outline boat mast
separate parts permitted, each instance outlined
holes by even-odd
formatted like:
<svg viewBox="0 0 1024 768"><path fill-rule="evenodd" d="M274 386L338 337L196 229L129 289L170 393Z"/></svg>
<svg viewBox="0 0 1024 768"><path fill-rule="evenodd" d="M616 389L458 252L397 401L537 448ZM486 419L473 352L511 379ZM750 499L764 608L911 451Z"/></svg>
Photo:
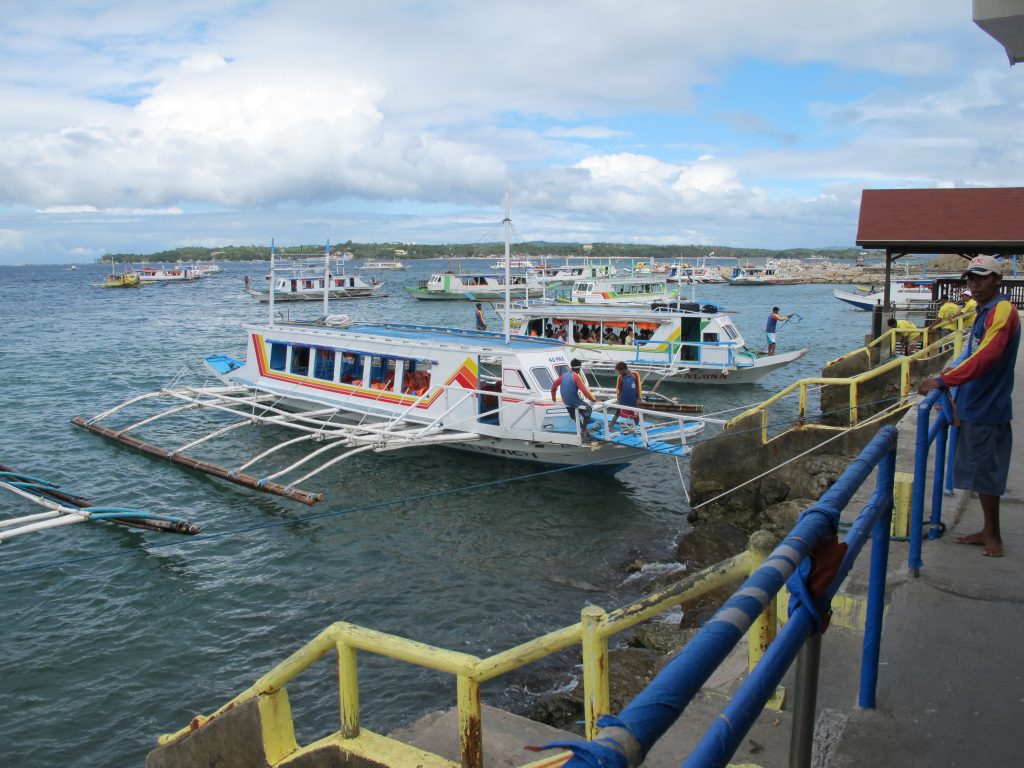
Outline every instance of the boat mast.
<svg viewBox="0 0 1024 768"><path fill-rule="evenodd" d="M509 193L506 185L504 201L505 214L503 222L504 228L505 281L504 326L505 344L510 345L510 305L511 283L510 229L509 200Z"/></svg>
<svg viewBox="0 0 1024 768"><path fill-rule="evenodd" d="M325 245L324 266L324 284L323 313L325 318L329 313L329 301L330 279L329 259L330 249L329 238Z"/></svg>
<svg viewBox="0 0 1024 768"><path fill-rule="evenodd" d="M268 307L269 317L268 322L270 326L274 326L274 309L275 287L276 276L275 273L275 242L272 238L270 257L270 280L268 302Z"/></svg>

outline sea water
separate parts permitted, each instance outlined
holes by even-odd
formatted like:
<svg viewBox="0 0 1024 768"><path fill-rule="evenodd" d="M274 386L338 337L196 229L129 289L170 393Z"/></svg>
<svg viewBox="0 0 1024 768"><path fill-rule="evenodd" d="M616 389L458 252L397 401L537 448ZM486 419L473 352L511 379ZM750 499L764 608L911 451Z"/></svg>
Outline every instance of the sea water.
<svg viewBox="0 0 1024 768"><path fill-rule="evenodd" d="M110 269L105 265L0 267L0 379L3 383L0 462L45 478L103 505L138 508L184 517L203 526L203 536L192 538L85 523L16 538L0 546L0 729L5 766L140 766L157 738L222 705L334 621L345 621L483 657L577 621L584 605L614 608L638 597L642 581L626 575L629 562L667 560L686 529L688 508L675 459L649 456L614 476L540 471L531 465L434 447L356 456L305 483L328 497L314 508L255 492L158 460L70 425L72 416L91 416L129 397L199 375L201 357L215 352L244 357L243 322L265 320L269 308L243 293L244 276L261 285L267 263L225 264L225 272L193 283L116 290L93 287ZM808 347L807 356L751 386L687 386L669 393L717 412L758 403L799 377L820 375L822 364L862 344L870 317L836 301L826 285L743 287L697 286L697 300L723 303L753 349L764 348L764 325L772 306L803 316L780 327L779 351ZM359 661L361 724L381 733L456 702L454 679L363 653ZM448 262L412 262L409 271L375 273L386 285L387 297L331 303L331 311L355 318L473 327L473 303L416 301L402 287L449 267ZM337 679L332 660L324 660L288 686L301 744L337 729ZM574 675L574 656L569 654L484 686L485 701L514 707ZM9 494L0 496L4 516L40 511ZM290 317L318 317L321 303L278 305ZM488 308L489 328L499 330L502 320Z"/></svg>

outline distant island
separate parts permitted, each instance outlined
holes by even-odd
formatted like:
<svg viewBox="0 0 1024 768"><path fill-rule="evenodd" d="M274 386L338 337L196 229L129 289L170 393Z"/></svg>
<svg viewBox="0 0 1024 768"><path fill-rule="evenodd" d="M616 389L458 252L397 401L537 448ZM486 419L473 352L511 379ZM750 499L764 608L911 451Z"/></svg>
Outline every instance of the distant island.
<svg viewBox="0 0 1024 768"><path fill-rule="evenodd" d="M613 243L576 244L535 241L512 244L514 257L536 260L543 258L563 259L568 257L604 259L609 258L695 262L707 256L745 260L822 257L832 260L883 258L884 252L866 251L860 248L794 249L779 250L692 245L648 245ZM356 259L379 260L409 260L451 258L503 258L504 246L501 242L487 243L429 245L401 243L361 243L347 242L330 246L332 254L349 253ZM258 245L247 246L187 247L147 254L128 253L106 254L96 262L134 263L138 262L265 261L270 259L270 247ZM324 244L275 248L276 255L291 257L299 255L323 256Z"/></svg>

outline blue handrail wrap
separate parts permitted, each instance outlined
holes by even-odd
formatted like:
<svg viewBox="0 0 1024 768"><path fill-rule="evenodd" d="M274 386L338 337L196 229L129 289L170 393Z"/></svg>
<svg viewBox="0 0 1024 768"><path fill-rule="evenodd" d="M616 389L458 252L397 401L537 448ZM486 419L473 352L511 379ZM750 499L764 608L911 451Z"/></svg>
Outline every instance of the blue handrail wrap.
<svg viewBox="0 0 1024 768"><path fill-rule="evenodd" d="M896 427L885 425L815 505L803 512L788 536L679 653L618 716L604 715L596 723L603 729L592 743L578 740L555 742L544 746L572 749L574 755L565 765L569 768L624 768L637 765L661 736L668 730L707 680L807 555L822 540L837 533L840 513L863 482L885 455L894 449L897 437ZM797 615L810 616L801 610ZM626 754L637 755L632 760Z"/></svg>

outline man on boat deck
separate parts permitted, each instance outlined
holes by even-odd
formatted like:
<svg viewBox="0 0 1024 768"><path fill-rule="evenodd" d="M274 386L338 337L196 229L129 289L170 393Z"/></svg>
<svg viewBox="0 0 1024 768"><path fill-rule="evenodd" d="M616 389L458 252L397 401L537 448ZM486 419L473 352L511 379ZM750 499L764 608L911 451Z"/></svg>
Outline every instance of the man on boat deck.
<svg viewBox="0 0 1024 768"><path fill-rule="evenodd" d="M776 332L779 321L787 321L789 316L779 315L780 307L774 306L767 321L765 330L767 341L767 356L775 355L776 347Z"/></svg>
<svg viewBox="0 0 1024 768"><path fill-rule="evenodd" d="M613 429L620 415L625 419L632 419L635 423L637 429L640 425L640 416L638 412L631 409L638 406L642 393L641 384L638 373L629 370L626 362L620 361L614 366L618 375L616 385L617 403L620 407L615 412L610 422L609 430ZM635 428L625 427L621 430L625 433Z"/></svg>
<svg viewBox="0 0 1024 768"><path fill-rule="evenodd" d="M475 314L475 322L477 330L486 330L487 326L483 316L482 305L481 303L476 303Z"/></svg>
<svg viewBox="0 0 1024 768"><path fill-rule="evenodd" d="M581 360L573 358L570 363L570 371L562 375L551 385L551 399L556 400L556 392L560 393L571 419L579 424L580 432L583 443L590 443L594 438L587 428L592 411L591 403L596 402L596 398L590 392L581 374ZM577 411L580 416L577 420ZM583 398L591 402L589 404Z"/></svg>
<svg viewBox="0 0 1024 768"><path fill-rule="evenodd" d="M953 487L977 492L983 515L982 531L955 538L956 543L982 546L984 556L1002 557L1004 552L1000 528L1000 500L1006 489L1012 446L1011 422L1015 364L1020 340L1020 319L1017 311L1006 295L1000 293L1002 282L1002 265L992 256L980 255L972 258L964 274L972 297L977 300L978 310L964 351L936 377L922 380L917 393L924 395L935 389L956 388L956 415L961 421L955 448L953 475Z"/></svg>

